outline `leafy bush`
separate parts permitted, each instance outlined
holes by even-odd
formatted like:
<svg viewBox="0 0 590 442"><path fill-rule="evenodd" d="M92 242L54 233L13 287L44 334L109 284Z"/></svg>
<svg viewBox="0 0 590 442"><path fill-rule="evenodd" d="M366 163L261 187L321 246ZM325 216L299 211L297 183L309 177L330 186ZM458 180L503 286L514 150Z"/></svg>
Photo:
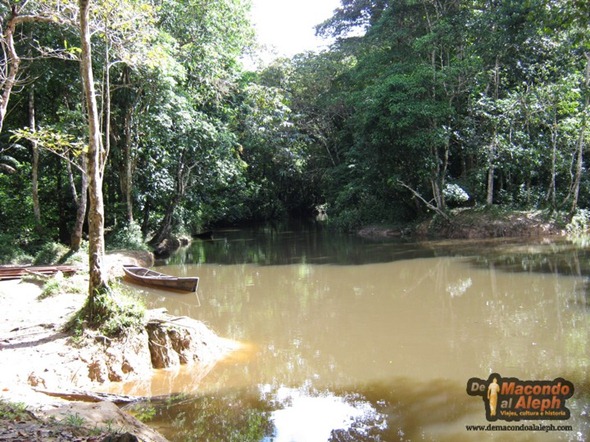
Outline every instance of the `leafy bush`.
<svg viewBox="0 0 590 442"><path fill-rule="evenodd" d="M447 201L453 203L463 203L467 202L470 198L468 194L463 188L456 184L447 183L443 191L444 196Z"/></svg>
<svg viewBox="0 0 590 442"><path fill-rule="evenodd" d="M580 236L587 233L589 229L590 225L590 210L584 209L580 209L576 211L576 212L568 224L567 223L566 229L568 236Z"/></svg>
<svg viewBox="0 0 590 442"><path fill-rule="evenodd" d="M7 264L29 264L33 261L33 257L28 254L17 245L15 244L14 239L10 235L2 234L0 232L0 264L4 265Z"/></svg>
<svg viewBox="0 0 590 442"><path fill-rule="evenodd" d="M34 265L50 265L60 263L67 256L70 251L68 247L62 244L53 242L48 243L44 244L36 255L34 261Z"/></svg>
<svg viewBox="0 0 590 442"><path fill-rule="evenodd" d="M112 249L148 250L148 248L144 241L140 226L137 223L133 222L119 228L107 237L107 246Z"/></svg>
<svg viewBox="0 0 590 442"><path fill-rule="evenodd" d="M328 217L329 224L341 230L349 231L353 231L363 226L377 224L389 224L394 223L408 219L407 209L400 203L394 190L389 189L385 189L381 191L372 190L368 190L360 185L349 184L343 187L339 192L334 202L329 206Z"/></svg>

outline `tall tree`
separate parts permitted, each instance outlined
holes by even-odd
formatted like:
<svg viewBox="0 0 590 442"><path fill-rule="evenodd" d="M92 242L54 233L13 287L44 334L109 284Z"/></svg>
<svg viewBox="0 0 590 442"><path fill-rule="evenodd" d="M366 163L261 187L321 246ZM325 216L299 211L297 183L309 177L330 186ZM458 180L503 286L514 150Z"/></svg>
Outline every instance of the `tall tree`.
<svg viewBox="0 0 590 442"><path fill-rule="evenodd" d="M92 54L90 26L90 0L79 0L81 49L80 60L88 122L88 134L89 140L87 154L87 165L89 201L88 213L89 237L89 295L87 303L87 315L91 323L98 321L104 317L105 309L104 304L100 302L100 298L109 290L104 262L105 245L104 240L104 226L103 177L106 156L101 143L101 135L97 102L92 67Z"/></svg>
<svg viewBox="0 0 590 442"><path fill-rule="evenodd" d="M251 27L247 19L249 2L245 0L191 0L186 2L171 2L161 9L160 28L174 38L177 49L175 56L182 66L182 75L177 75L173 87L165 86L166 93L170 93L168 105L156 107L164 113L154 116L157 122L149 132L155 136L145 144L162 143L156 151L162 153L167 165L167 172L169 183L160 223L151 242L157 242L166 236L174 226L183 222L177 214L186 202L187 192L199 193L194 185L196 177L203 177L207 168L208 175L216 180L233 172L233 167L226 167L235 159L236 139L229 134L227 127L231 112L233 94L240 69L238 60L244 49L250 43Z"/></svg>

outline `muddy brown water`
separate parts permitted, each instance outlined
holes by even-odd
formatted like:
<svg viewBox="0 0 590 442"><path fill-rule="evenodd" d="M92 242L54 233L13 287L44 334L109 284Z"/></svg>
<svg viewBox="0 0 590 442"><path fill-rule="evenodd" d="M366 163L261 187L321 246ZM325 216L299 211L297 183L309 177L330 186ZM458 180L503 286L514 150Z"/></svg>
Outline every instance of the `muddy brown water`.
<svg viewBox="0 0 590 442"><path fill-rule="evenodd" d="M397 241L370 241L316 229L292 231L268 230L219 232L213 241L197 241L158 270L177 275L200 275L198 294L182 295L136 288L150 308L166 307L170 313L201 319L219 334L242 342L244 347L204 374L189 368L159 371L150 382L115 386L119 392L157 396L180 393L167 401L143 405L155 415L150 423L172 441L205 440L323 441L474 440L587 440L590 436L590 300L587 290L587 249L561 241L513 242L509 241L416 243ZM486 380L493 373L522 380L551 380L561 377L574 383L575 395L565 401L572 417L560 420L487 421L482 397L467 395L467 381L474 377ZM467 425L520 425L519 431L468 431ZM572 427L567 431L545 431L549 425Z"/></svg>

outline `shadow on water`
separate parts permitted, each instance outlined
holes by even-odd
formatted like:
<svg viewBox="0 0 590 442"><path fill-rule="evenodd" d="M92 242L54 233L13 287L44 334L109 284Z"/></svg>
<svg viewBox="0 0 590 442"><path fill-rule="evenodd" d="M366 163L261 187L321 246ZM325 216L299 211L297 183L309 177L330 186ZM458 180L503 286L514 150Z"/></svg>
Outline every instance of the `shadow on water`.
<svg viewBox="0 0 590 442"><path fill-rule="evenodd" d="M466 425L488 426L481 398L467 396L464 385L442 379L419 382L406 378L395 378L387 381L354 387L350 390L319 391L306 387L297 389L282 387L259 386L244 390L223 391L213 395L198 395L155 405L155 416L151 424L173 442L207 440L211 441L318 442L383 442L424 440L446 442L482 440L483 432L467 432ZM548 441L562 440L566 441L583 440L590 430L590 423L587 417L588 403L580 399L572 408L573 422L542 421L536 424L574 424L575 432L492 432L485 434L486 440L519 441L535 440ZM523 423L496 421L494 425ZM587 392L589 385L580 385Z"/></svg>

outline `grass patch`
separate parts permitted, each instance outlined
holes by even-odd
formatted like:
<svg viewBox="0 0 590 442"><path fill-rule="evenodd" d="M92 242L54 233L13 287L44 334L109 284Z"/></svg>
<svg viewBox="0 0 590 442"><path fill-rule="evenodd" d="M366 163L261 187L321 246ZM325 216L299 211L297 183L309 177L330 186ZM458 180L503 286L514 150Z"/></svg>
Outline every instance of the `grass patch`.
<svg viewBox="0 0 590 442"><path fill-rule="evenodd" d="M81 428L82 427L86 424L86 420L81 416L77 413L73 414L71 414L67 416L64 422L67 425L73 427Z"/></svg>
<svg viewBox="0 0 590 442"><path fill-rule="evenodd" d="M23 403L19 402L15 403L5 401L0 399L0 419L15 421L19 421L29 417L27 411L26 412L27 405Z"/></svg>
<svg viewBox="0 0 590 442"><path fill-rule="evenodd" d="M46 419L37 417L32 413L28 411L25 403L0 400L0 426L3 421L12 423L17 422L29 424L20 431L16 439L9 440L33 440L37 441L41 430L48 431L60 435L59 440L118 440L117 436L123 434L123 428L115 428L112 421L108 421L105 426L94 426L94 428L88 428L90 423L83 417L79 413L69 414L63 419L58 421L54 415ZM92 439L86 439L89 435Z"/></svg>
<svg viewBox="0 0 590 442"><path fill-rule="evenodd" d="M119 286L114 287L96 294L92 297L88 297L85 304L66 324L65 329L76 337L82 336L84 329L89 328L97 329L103 334L108 337L114 337L122 335L132 329L136 330L142 328L146 309L145 304L141 299L126 292Z"/></svg>
<svg viewBox="0 0 590 442"><path fill-rule="evenodd" d="M61 277L57 275L49 279L44 282L41 294L36 299L41 300L65 293L76 294L83 294L87 289L85 282L79 279Z"/></svg>

